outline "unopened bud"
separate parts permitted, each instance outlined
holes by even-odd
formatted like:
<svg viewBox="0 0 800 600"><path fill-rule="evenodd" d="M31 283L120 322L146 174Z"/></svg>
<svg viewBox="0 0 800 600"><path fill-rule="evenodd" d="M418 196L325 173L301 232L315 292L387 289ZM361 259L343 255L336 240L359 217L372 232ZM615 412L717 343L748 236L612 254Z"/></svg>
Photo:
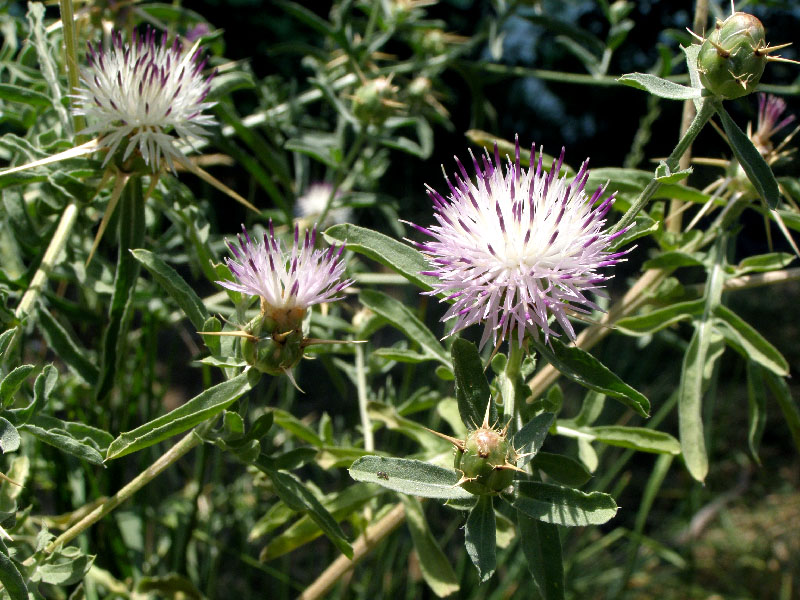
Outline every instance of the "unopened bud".
<svg viewBox="0 0 800 600"><path fill-rule="evenodd" d="M511 444L507 439L505 431L486 427L481 427L470 432L465 441L462 449L457 447L454 463L455 468L461 470L464 475L464 481L461 486L470 493L478 495L500 492L509 486L513 480L515 463L517 457Z"/></svg>

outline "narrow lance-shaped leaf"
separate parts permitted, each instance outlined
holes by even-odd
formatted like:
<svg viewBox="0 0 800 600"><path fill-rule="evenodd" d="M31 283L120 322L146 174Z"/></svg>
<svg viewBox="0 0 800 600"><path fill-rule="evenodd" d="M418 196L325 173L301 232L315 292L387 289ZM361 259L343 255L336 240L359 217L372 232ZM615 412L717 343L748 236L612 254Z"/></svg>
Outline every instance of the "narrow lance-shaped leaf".
<svg viewBox="0 0 800 600"><path fill-rule="evenodd" d="M514 435L513 442L513 446L522 456L518 463L518 467L526 464L539 452L549 431L555 419L555 414L551 413L541 413L532 419L527 423Z"/></svg>
<svg viewBox="0 0 800 600"><path fill-rule="evenodd" d="M473 495L457 485L461 478L461 473L455 470L412 459L390 458L375 456L366 456L357 460L351 465L349 472L352 478L358 481L375 483L389 489L406 494L430 498L447 499L471 499Z"/></svg>
<svg viewBox="0 0 800 600"><path fill-rule="evenodd" d="M789 372L789 364L779 351L756 330L735 313L723 305L717 305L712 312L719 319L716 323L720 332L724 337L729 346L735 350L745 358L753 361L779 376L787 376Z"/></svg>
<svg viewBox="0 0 800 600"><path fill-rule="evenodd" d="M19 388L35 368L34 365L26 364L17 367L5 376L0 384L0 406L6 407L13 402L14 396Z"/></svg>
<svg viewBox="0 0 800 600"><path fill-rule="evenodd" d="M48 312L41 301L37 306L39 325L47 343L66 364L82 379L89 385L95 385L99 375L99 369L89 357L89 353L83 348L78 343L68 331Z"/></svg>
<svg viewBox="0 0 800 600"><path fill-rule="evenodd" d="M617 78L619 82L648 92L653 95L662 98L676 100L685 100L697 98L701 97L701 90L695 88L682 85L650 74L636 73L630 73Z"/></svg>
<svg viewBox="0 0 800 600"><path fill-rule="evenodd" d="M755 147L749 137L744 133L720 104L717 111L721 119L724 130L735 156L758 193L766 202L770 209L775 210L780 200L780 193L777 181L771 169L761 154Z"/></svg>
<svg viewBox="0 0 800 600"><path fill-rule="evenodd" d="M150 446L187 430L216 415L229 406L254 385L249 371L208 389L174 410L116 438L108 448L106 460L118 458Z"/></svg>
<svg viewBox="0 0 800 600"><path fill-rule="evenodd" d="M640 451L665 454L678 455L681 451L680 442L672 436L667 433L645 428L620 426L602 426L592 428L591 433L596 436L596 440L605 444L624 447Z"/></svg>
<svg viewBox="0 0 800 600"><path fill-rule="evenodd" d="M496 523L492 495L484 495L479 498L477 503L470 511L465 528L465 544L467 552L476 568L481 582L485 582L494 574L496 567Z"/></svg>
<svg viewBox="0 0 800 600"><path fill-rule="evenodd" d="M531 517L556 525L573 526L598 525L607 522L616 515L617 505L610 495L599 492L585 493L575 489L532 481L522 481L518 483L519 494L512 504L516 509Z"/></svg>
<svg viewBox="0 0 800 600"><path fill-rule="evenodd" d="M568 378L588 388L605 394L610 397L614 398L632 409L641 416L645 417L649 416L650 404L646 397L623 381L593 356L580 348L567 346L558 340L551 338L549 346L541 341L534 341L537 350L559 371Z"/></svg>
<svg viewBox="0 0 800 600"><path fill-rule="evenodd" d="M763 367L752 361L748 361L747 368L748 412L748 449L752 458L757 464L761 463L758 453L766 422L766 393L764 384Z"/></svg>
<svg viewBox="0 0 800 600"><path fill-rule="evenodd" d="M489 409L489 424L494 424L498 418L497 408L492 400L489 384L484 373L484 369L476 344L457 337L451 348L451 353L455 378L455 389L459 413L462 421L469 431L473 430L481 425L486 414L487 403L491 402Z"/></svg>
<svg viewBox="0 0 800 600"><path fill-rule="evenodd" d="M4 542L0 539L0 581L11 600L28 600L28 590L25 581L15 563L9 558L7 549Z"/></svg>
<svg viewBox="0 0 800 600"><path fill-rule="evenodd" d="M545 452L539 452L531 461L532 466L536 469L546 474L558 483L569 486L578 487L586 483L592 476L590 472L579 462L569 456Z"/></svg>
<svg viewBox="0 0 800 600"><path fill-rule="evenodd" d="M786 379L777 376L769 372L765 372L765 377L768 386L771 392L777 401L782 411L791 435L798 450L800 450L800 408L798 408L797 402L792 396Z"/></svg>
<svg viewBox="0 0 800 600"><path fill-rule="evenodd" d="M517 509L520 542L535 584L544 600L564 600L564 575L561 544L558 526L544 522L529 516Z"/></svg>
<svg viewBox="0 0 800 600"><path fill-rule="evenodd" d="M420 501L416 497L403 495L401 499L405 510L406 518L417 555L419 559L419 565L426 582L438 597L446 597L458 591L460 587L457 577L447 557L443 552L428 526Z"/></svg>
<svg viewBox="0 0 800 600"><path fill-rule="evenodd" d="M441 344L426 326L402 303L380 292L372 290L363 290L359 296L363 305L385 319L402 332L411 340L417 343L433 358L437 359L444 365L450 367L450 362L446 352Z"/></svg>

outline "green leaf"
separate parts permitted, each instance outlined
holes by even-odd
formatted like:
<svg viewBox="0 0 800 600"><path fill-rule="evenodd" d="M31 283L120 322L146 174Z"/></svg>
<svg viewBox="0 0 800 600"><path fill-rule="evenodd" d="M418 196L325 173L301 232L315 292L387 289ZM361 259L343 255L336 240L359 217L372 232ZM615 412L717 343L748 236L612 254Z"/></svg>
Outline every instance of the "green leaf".
<svg viewBox="0 0 800 600"><path fill-rule="evenodd" d="M288 431L300 439L304 441L320 448L324 445L324 440L312 429L288 412L280 409L273 409L271 412L274 417L274 424Z"/></svg>
<svg viewBox="0 0 800 600"><path fill-rule="evenodd" d="M523 455L519 462L518 467L526 464L539 452L550 429L555 419L556 414L544 412L533 418L527 423L514 435L513 442L513 446L519 453Z"/></svg>
<svg viewBox="0 0 800 600"><path fill-rule="evenodd" d="M535 584L544 600L564 600L564 575L561 543L558 526L532 518L517 509L520 542Z"/></svg>
<svg viewBox="0 0 800 600"><path fill-rule="evenodd" d="M772 394L779 404L796 447L800 452L800 410L795 399L793 399L788 385L785 378L779 377L769 372L765 372L764 375L768 386Z"/></svg>
<svg viewBox="0 0 800 600"><path fill-rule="evenodd" d="M769 253L747 257L738 264L735 269L735 275L738 276L754 272L765 272L782 269L788 266L795 258L793 254L781 252L772 252Z"/></svg>
<svg viewBox="0 0 800 600"><path fill-rule="evenodd" d="M642 267L643 269L668 268L670 269L689 266L702 266L703 264L700 255L695 255L680 251L669 251L661 253L655 257L646 261Z"/></svg>
<svg viewBox="0 0 800 600"><path fill-rule="evenodd" d="M206 321L209 317L208 311L202 301L194 291L174 269L161 259L150 251L142 249L135 249L130 252L147 270L153 277L165 290L187 316L197 330L201 331Z"/></svg>
<svg viewBox="0 0 800 600"><path fill-rule="evenodd" d="M623 234L615 238L607 248L608 252L615 252L620 248L625 247L634 241L658 231L660 223L644 213L639 213L635 218L633 226Z"/></svg>
<svg viewBox="0 0 800 600"><path fill-rule="evenodd" d="M472 495L457 485L461 478L461 473L455 470L412 459L390 458L375 456L364 456L353 463L349 470L351 477L358 481L375 483L389 489L410 495L442 499L471 499Z"/></svg>
<svg viewBox="0 0 800 600"><path fill-rule="evenodd" d="M584 399L579 412L574 419L576 426L585 426L592 425L599 417L605 405L605 395L595 391L591 390L585 394Z"/></svg>
<svg viewBox="0 0 800 600"><path fill-rule="evenodd" d="M174 410L116 438L108 448L106 460L115 459L150 446L187 430L220 413L234 402L252 387L255 382L251 381L249 371L208 389Z"/></svg>
<svg viewBox="0 0 800 600"><path fill-rule="evenodd" d="M53 555L48 556L45 562L37 565L30 578L32 582L40 582L56 585L70 585L81 581L93 564L95 556L84 554L79 547L69 546L58 551Z"/></svg>
<svg viewBox="0 0 800 600"><path fill-rule="evenodd" d="M410 340L419 344L426 353L446 366L450 366L449 358L441 344L426 326L402 303L381 292L365 289L360 292L360 300L363 305L382 317L407 336Z"/></svg>
<svg viewBox="0 0 800 600"><path fill-rule="evenodd" d="M277 494L292 510L305 512L311 518L342 553L349 558L353 558L353 550L336 520L332 516L306 486L291 474L269 469L263 470L269 477Z"/></svg>
<svg viewBox="0 0 800 600"><path fill-rule="evenodd" d="M539 452L531 461L532 466L548 475L551 478L564 485L575 487L579 487L591 479L592 475L581 463L570 457L564 455L545 452Z"/></svg>
<svg viewBox="0 0 800 600"><path fill-rule="evenodd" d="M33 399L26 408L10 410L7 414L12 416L11 421L18 427L29 420L32 416L40 411L46 404L50 394L55 386L58 376L58 370L51 364L47 364L34 381L33 391L34 391Z"/></svg>
<svg viewBox="0 0 800 600"><path fill-rule="evenodd" d="M532 481L521 481L518 485L519 494L512 505L529 516L552 524L570 526L600 525L607 522L616 515L617 505L610 495L599 492L586 493L570 488Z"/></svg>
<svg viewBox="0 0 800 600"><path fill-rule="evenodd" d="M0 581L11 600L28 600L29 596L27 587L25 581L15 563L9 558L7 549L4 542L0 539Z"/></svg>
<svg viewBox="0 0 800 600"><path fill-rule="evenodd" d="M704 298L699 300L676 303L641 315L620 319L616 324L617 328L629 334L637 335L653 333L680 321L702 316L705 304Z"/></svg>
<svg viewBox="0 0 800 600"><path fill-rule="evenodd" d="M738 126L720 104L717 110L732 151L761 198L765 200L770 209L776 209L780 200L780 193L778 184L772 171L761 154L755 147L750 139Z"/></svg>
<svg viewBox="0 0 800 600"><path fill-rule="evenodd" d="M77 439L67 428L68 424L58 419L45 415L35 415L26 423L20 426L20 429L31 434L41 441L58 449L75 456L92 464L99 465L103 464L103 456L92 439Z"/></svg>
<svg viewBox="0 0 800 600"><path fill-rule="evenodd" d="M713 314L721 320L716 322L717 328L724 337L727 344L735 350L745 358L754 361L779 376L789 376L789 364L779 351L754 328L725 306L720 304L714 308Z"/></svg>
<svg viewBox="0 0 800 600"><path fill-rule="evenodd" d="M203 600L204 596L190 580L176 573L169 573L169 574L158 576L149 576L143 577L136 583L136 596L142 595L146 595L150 597L154 594L158 597L167 600Z"/></svg>
<svg viewBox="0 0 800 600"><path fill-rule="evenodd" d="M496 523L492 495L484 495L479 497L477 504L471 509L465 527L465 544L468 555L477 569L480 582L485 582L494 574L496 567Z"/></svg>
<svg viewBox="0 0 800 600"><path fill-rule="evenodd" d="M752 361L747 361L747 370L748 410L748 448L751 456L756 464L761 464L758 452L766 424L766 391L764 385L763 367Z"/></svg>
<svg viewBox="0 0 800 600"><path fill-rule="evenodd" d="M34 90L28 87L23 87L6 83L0 83L0 99L12 102L20 102L34 107L43 108L52 106L52 100L48 95Z"/></svg>
<svg viewBox="0 0 800 600"><path fill-rule="evenodd" d="M19 448L20 442L20 437L17 428L12 425L9 421L4 418L0 417L0 450L4 454L15 451Z"/></svg>
<svg viewBox="0 0 800 600"><path fill-rule="evenodd" d="M702 90L682 85L653 75L641 73L630 73L622 76L617 80L621 83L642 90L646 91L653 95L662 98L674 100L685 100L701 97Z"/></svg>
<svg viewBox="0 0 800 600"><path fill-rule="evenodd" d="M50 347L67 365L77 375L90 386L96 385L99 375L99 370L94 362L90 358L91 354L76 341L73 337L49 312L41 302L37 303L38 322L45 340Z"/></svg>
<svg viewBox="0 0 800 600"><path fill-rule="evenodd" d="M475 344L460 338L456 338L451 348L451 354L455 378L455 390L460 418L468 430L472 431L482 424L486 415L487 403L489 403L489 423L494 424L498 419L497 409L491 397L490 387L485 375L481 358Z"/></svg>
<svg viewBox="0 0 800 600"><path fill-rule="evenodd" d="M28 364L17 367L5 376L0 384L0 406L5 408L12 404L15 395L21 385L35 368L33 365Z"/></svg>
<svg viewBox="0 0 800 600"><path fill-rule="evenodd" d="M412 283L425 290L431 290L438 281L435 277L419 274L423 271L430 270L430 266L421 253L412 247L387 236L368 229L349 224L343 224L330 227L323 233L329 242L346 242L347 249L363 255L391 268Z"/></svg>
<svg viewBox="0 0 800 600"><path fill-rule="evenodd" d="M457 577L449 561L431 532L424 514L420 501L415 497L402 495L401 499L405 510L406 519L412 539L419 561L419 565L426 583L438 597L445 597L457 592L460 588Z"/></svg>
<svg viewBox="0 0 800 600"><path fill-rule="evenodd" d="M701 334L705 329L697 326L684 356L682 365L679 398L679 430L681 447L687 468L693 477L699 481L703 482L708 471L708 460L706 451L701 410L703 390L705 361L708 342L702 343Z"/></svg>
<svg viewBox="0 0 800 600"><path fill-rule="evenodd" d="M646 397L623 381L589 353L577 347L568 347L557 339L551 338L549 347L540 340L534 340L535 347L555 368L568 378L588 388L605 394L616 399L633 410L642 417L649 417L650 404Z"/></svg>
<svg viewBox="0 0 800 600"><path fill-rule="evenodd" d="M597 441L610 445L623 447L645 452L676 455L680 454L681 450L680 442L672 436L666 433L646 428L619 426L603 426L590 428Z"/></svg>

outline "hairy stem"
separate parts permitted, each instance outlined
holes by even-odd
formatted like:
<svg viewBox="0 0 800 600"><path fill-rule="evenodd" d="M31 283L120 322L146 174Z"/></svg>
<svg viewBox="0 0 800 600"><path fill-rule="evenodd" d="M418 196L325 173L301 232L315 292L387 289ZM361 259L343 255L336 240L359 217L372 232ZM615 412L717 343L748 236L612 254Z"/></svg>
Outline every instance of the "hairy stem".
<svg viewBox="0 0 800 600"><path fill-rule="evenodd" d="M367 391L366 372L364 356L364 350L361 344L355 344L355 352L358 402L360 416L364 439L364 449L368 452L374 451L374 440L371 421L367 409Z"/></svg>
<svg viewBox="0 0 800 600"><path fill-rule="evenodd" d="M75 94L79 84L79 72L77 60L77 47L72 0L59 0L65 47L65 60L70 94ZM84 137L76 134L85 128L85 121L82 115L78 115L72 114L73 124L76 135L76 140L78 144L85 142Z"/></svg>

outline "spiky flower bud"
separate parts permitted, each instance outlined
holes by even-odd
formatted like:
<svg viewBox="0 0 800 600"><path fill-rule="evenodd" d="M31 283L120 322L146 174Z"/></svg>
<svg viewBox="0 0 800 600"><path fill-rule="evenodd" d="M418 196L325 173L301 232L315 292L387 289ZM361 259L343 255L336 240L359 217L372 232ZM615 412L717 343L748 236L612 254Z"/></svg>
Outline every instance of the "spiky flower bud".
<svg viewBox="0 0 800 600"><path fill-rule="evenodd" d="M738 98L754 91L764 71L767 61L765 30L759 19L747 13L735 12L723 22L718 22L714 31L704 40L698 55L697 66L701 82L704 87L716 95L729 99Z"/></svg>
<svg viewBox="0 0 800 600"><path fill-rule="evenodd" d="M386 77L378 77L364 83L356 89L353 98L353 114L364 123L380 125L397 109L403 108L403 104L396 100L398 88L391 83L391 79Z"/></svg>
<svg viewBox="0 0 800 600"><path fill-rule="evenodd" d="M242 354L247 363L262 372L274 376L282 374L290 370L297 365L303 356L303 335L300 328L293 329L280 333L276 332L275 322L267 316L258 315L243 330L251 336L242 339Z"/></svg>
<svg viewBox="0 0 800 600"><path fill-rule="evenodd" d="M517 456L510 442L507 438L505 430L498 430L485 425L470 432L462 446L457 446L454 462L455 468L463 472L462 488L473 494L480 495L500 492L509 486L513 479Z"/></svg>

